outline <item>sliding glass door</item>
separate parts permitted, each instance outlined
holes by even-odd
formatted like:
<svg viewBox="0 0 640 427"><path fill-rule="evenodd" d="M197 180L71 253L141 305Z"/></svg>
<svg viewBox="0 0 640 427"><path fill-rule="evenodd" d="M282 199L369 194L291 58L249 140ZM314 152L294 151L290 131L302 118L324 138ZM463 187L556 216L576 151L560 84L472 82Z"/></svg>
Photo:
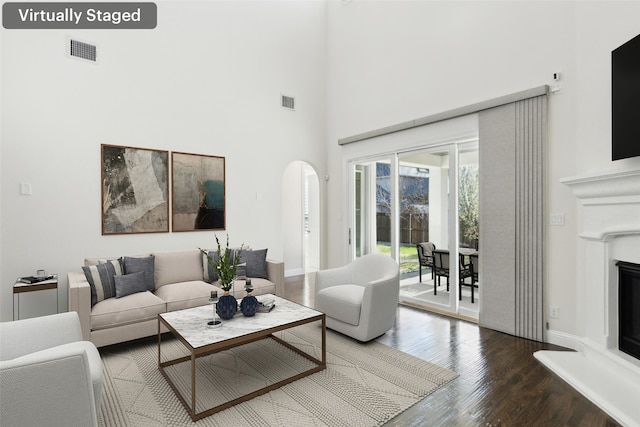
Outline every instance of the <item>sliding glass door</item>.
<svg viewBox="0 0 640 427"><path fill-rule="evenodd" d="M352 188L350 192L352 217L350 232L353 237L351 247L352 258L375 252L387 253L399 262L401 276L400 301L477 319L479 302L478 288L473 286L473 277L469 274L471 255L477 256L478 238L478 157L477 142L467 142L396 153L385 158L351 162ZM431 262L422 266L418 254L418 244L432 243L443 265L434 266L434 254L429 255ZM472 288L474 292L472 303L471 298Z"/></svg>

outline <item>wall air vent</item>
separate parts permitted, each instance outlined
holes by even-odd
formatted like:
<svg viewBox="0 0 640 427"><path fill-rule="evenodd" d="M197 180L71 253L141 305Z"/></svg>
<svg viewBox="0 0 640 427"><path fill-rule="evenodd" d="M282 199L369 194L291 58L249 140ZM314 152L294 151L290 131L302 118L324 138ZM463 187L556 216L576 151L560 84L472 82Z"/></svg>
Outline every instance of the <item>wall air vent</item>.
<svg viewBox="0 0 640 427"><path fill-rule="evenodd" d="M295 98L284 95L281 95L281 105L284 109L285 108L292 110L295 110Z"/></svg>
<svg viewBox="0 0 640 427"><path fill-rule="evenodd" d="M76 40L72 39L69 39L69 55L72 57L78 58L95 62L97 61L97 47L94 45Z"/></svg>

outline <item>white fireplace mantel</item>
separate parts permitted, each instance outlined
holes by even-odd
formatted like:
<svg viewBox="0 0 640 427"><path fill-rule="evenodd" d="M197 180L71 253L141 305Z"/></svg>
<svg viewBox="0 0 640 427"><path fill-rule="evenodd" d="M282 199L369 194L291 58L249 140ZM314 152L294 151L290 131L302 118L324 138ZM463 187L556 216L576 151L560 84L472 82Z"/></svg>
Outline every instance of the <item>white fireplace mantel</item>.
<svg viewBox="0 0 640 427"><path fill-rule="evenodd" d="M576 352L538 351L534 356L624 426L640 426L640 406L636 398L640 395L640 362L619 351L617 347L618 322L617 318L618 292L616 260L640 263L640 170L617 170L561 179L560 182L570 187L573 193L580 203L578 232L576 278L577 283L576 304L576 324L580 329L574 339Z"/></svg>
<svg viewBox="0 0 640 427"><path fill-rule="evenodd" d="M628 170L626 171L619 171L595 173L579 176L560 179L560 182L570 187L577 198L582 200L584 203L595 202L601 199L618 198L624 198L636 196L640 196L640 170Z"/></svg>

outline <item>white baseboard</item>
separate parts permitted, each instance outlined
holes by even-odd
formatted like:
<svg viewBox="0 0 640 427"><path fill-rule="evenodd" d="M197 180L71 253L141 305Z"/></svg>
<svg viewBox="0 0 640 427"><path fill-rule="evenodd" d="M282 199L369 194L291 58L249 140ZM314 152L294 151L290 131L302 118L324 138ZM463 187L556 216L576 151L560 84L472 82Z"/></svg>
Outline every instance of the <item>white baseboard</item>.
<svg viewBox="0 0 640 427"><path fill-rule="evenodd" d="M285 277L299 276L305 274L305 270L303 268L299 268L297 269L285 270Z"/></svg>
<svg viewBox="0 0 640 427"><path fill-rule="evenodd" d="M583 347L581 338L577 336L563 332L554 330L546 330L546 337L545 341L548 343L564 347L578 351L581 351Z"/></svg>

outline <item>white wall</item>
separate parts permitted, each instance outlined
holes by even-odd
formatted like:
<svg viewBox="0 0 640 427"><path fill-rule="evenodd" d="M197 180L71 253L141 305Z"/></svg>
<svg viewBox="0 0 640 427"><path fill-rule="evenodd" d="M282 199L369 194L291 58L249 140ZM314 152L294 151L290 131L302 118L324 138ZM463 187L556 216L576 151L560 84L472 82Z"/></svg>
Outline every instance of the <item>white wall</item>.
<svg viewBox="0 0 640 427"><path fill-rule="evenodd" d="M226 156L227 228L233 244L245 243L255 248L268 247L271 258L282 259L281 199L282 177L285 167L294 160L304 160L324 170L326 49L324 1L159 2L158 6L158 26L155 30L2 30L1 51L1 124L0 155L1 215L0 319L11 319L11 289L15 278L42 268L61 274L61 310L66 310L66 272L79 269L84 257L184 250L213 245L213 232L197 232L118 236L101 236L100 143ZM99 64L87 63L65 56L67 35L98 45ZM281 93L296 97L296 112L287 111L279 107ZM20 196L18 190L20 182L32 183L33 196Z"/></svg>
<svg viewBox="0 0 640 427"><path fill-rule="evenodd" d="M576 256L576 203L569 189L557 180L584 170L640 167L640 159L610 162L610 50L639 33L640 2L582 1L549 2L545 1L385 1L379 2L355 0L347 4L333 0L328 7L328 165L332 176L340 177L344 169L344 159L355 153L376 152L380 144L354 143L360 147L337 146L338 139L546 84L551 85L553 72L561 72L562 90L549 98L549 135L547 185L548 190L547 213L565 213L566 226L547 228L545 301L560 308L560 320L549 319L551 330L575 334ZM328 187L327 212L328 266L344 263L346 243L343 219L345 181L332 179Z"/></svg>
<svg viewBox="0 0 640 427"><path fill-rule="evenodd" d="M640 24L637 18L640 13L640 1L599 1L595 2L581 1L576 8L577 40L575 52L576 58L576 105L575 118L577 125L575 152L577 174L613 170L640 169L640 157L611 162L611 51L640 33ZM640 135L637 143L640 144Z"/></svg>

